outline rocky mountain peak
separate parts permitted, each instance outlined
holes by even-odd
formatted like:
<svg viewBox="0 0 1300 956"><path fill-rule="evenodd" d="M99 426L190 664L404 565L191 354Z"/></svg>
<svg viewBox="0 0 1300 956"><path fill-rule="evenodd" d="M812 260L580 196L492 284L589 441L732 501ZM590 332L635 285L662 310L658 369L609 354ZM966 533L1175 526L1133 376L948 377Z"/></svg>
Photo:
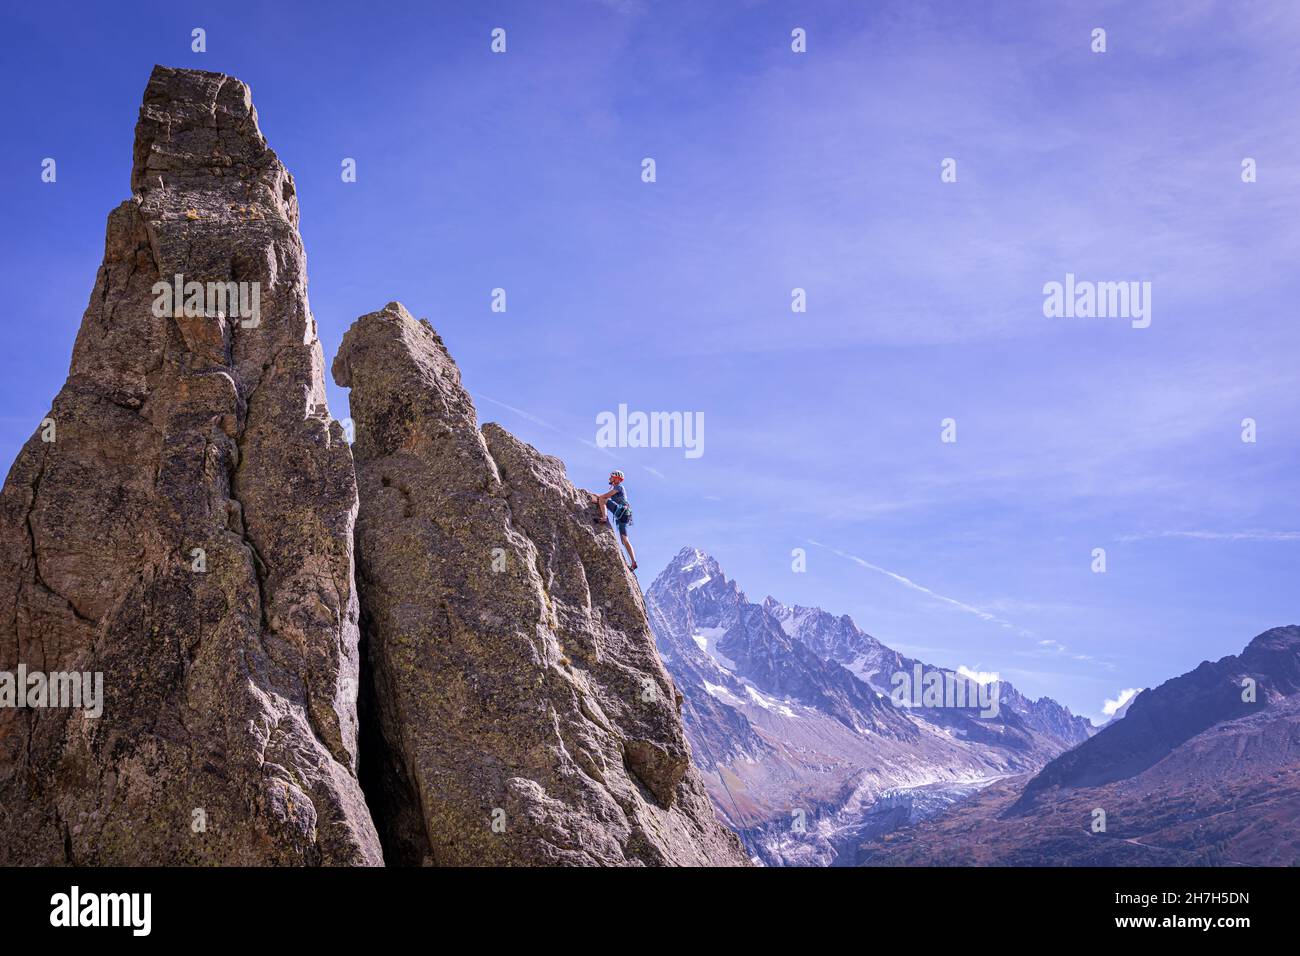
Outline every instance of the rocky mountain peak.
<svg viewBox="0 0 1300 956"><path fill-rule="evenodd" d="M661 574L670 578L679 578L691 583L697 582L704 583L713 579L721 579L725 577L719 564L713 557L698 548L686 547L678 552Z"/></svg>
<svg viewBox="0 0 1300 956"><path fill-rule="evenodd" d="M1300 692L1300 632L1300 626L1291 625L1273 628L1260 634L1249 643L1238 659L1243 672L1259 674L1265 677L1266 691L1278 696L1290 696Z"/></svg>
<svg viewBox="0 0 1300 956"><path fill-rule="evenodd" d="M138 198L172 196L165 201L175 205L178 198L191 196L214 212L239 212L214 204L209 179L232 179L232 185L256 194L260 213L274 212L297 226L297 203L290 204L292 179L261 134L249 87L237 79L220 73L155 66L147 84L135 131L131 188Z"/></svg>
<svg viewBox="0 0 1300 956"><path fill-rule="evenodd" d="M103 261L77 336L69 376L46 417L55 427L37 432L22 449L0 494L1 669L100 675L103 713L90 719L65 708L0 708L0 861L34 863L377 864L380 845L357 780L357 602L352 579L352 527L358 501L350 451L326 407L321 350L306 296L306 272L290 176L264 142L245 85L220 74L157 67L148 81L136 134L131 198L109 213ZM184 292L160 306L158 288Z"/></svg>

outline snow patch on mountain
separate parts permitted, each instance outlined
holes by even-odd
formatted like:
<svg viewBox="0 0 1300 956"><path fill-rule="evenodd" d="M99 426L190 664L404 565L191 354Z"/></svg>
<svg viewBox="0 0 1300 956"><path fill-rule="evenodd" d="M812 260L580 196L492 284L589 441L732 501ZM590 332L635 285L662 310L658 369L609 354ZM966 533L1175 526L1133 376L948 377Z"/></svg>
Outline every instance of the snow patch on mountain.
<svg viewBox="0 0 1300 956"><path fill-rule="evenodd" d="M747 683L746 690L751 699L759 706L778 713L788 717L796 717L795 713L789 706L763 694Z"/></svg>
<svg viewBox="0 0 1300 956"><path fill-rule="evenodd" d="M717 640L728 632L728 627L701 627L693 630L691 635L694 642L709 658L728 671L735 671L737 666L734 661L717 650Z"/></svg>
<svg viewBox="0 0 1300 956"><path fill-rule="evenodd" d="M770 597L752 604L712 557L696 549L683 549L647 591L646 602L659 650L684 700L683 714L694 755L720 815L739 832L749 850L769 865L834 865L852 861L860 840L913 820L933 806L944 806L1005 775L1037 771L1048 760L1087 737L1092 726L1047 697L1032 702L1001 680L1001 716L982 720L976 708L896 707L889 698L892 675L920 666L964 681L996 678L967 668L964 675L907 658L863 631L846 615L836 616L816 607L788 606ZM792 807L803 811L803 830L793 830Z"/></svg>

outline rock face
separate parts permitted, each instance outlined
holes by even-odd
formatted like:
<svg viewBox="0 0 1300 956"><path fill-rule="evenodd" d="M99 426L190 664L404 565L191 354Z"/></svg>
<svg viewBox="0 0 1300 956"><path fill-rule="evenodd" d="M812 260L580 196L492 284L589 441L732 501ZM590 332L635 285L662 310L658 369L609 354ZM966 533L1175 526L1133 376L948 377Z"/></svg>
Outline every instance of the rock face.
<svg viewBox="0 0 1300 956"><path fill-rule="evenodd" d="M590 502L567 480L563 466L491 424L481 430L457 369L433 328L394 303L359 319L347 333L333 367L336 382L350 389L357 439L354 448L361 505L357 528L357 580L363 608L362 628L373 680L362 692L374 733L366 742L363 774L390 864L732 865L745 863L737 838L719 824L689 756L675 689L657 656L639 590L623 563L612 529L594 527Z"/></svg>
<svg viewBox="0 0 1300 956"><path fill-rule="evenodd" d="M53 402L46 427L26 443L0 495L0 671L102 672L103 716L66 708L0 707L0 863L371 864L382 862L378 840L356 777L357 601L352 582L352 532L356 509L355 477L343 432L327 413L321 350L309 306L293 179L265 143L246 85L220 74L158 67L150 77L136 130L131 197L109 215L105 255L77 338L68 380ZM180 275L183 282L245 282L244 307L182 310L179 300L155 313L160 283Z"/></svg>

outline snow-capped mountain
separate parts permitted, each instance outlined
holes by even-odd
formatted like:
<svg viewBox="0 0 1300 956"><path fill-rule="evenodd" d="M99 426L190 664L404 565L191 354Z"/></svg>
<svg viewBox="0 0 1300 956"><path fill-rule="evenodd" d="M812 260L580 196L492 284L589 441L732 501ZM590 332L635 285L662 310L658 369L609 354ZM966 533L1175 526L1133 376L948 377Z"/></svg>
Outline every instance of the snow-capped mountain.
<svg viewBox="0 0 1300 956"><path fill-rule="evenodd" d="M819 608L787 607L769 596L762 606L779 621L786 632L804 643L819 656L842 665L861 680L888 697L893 689L892 676L900 672L912 673L919 662L926 673L937 669L952 678L967 680L953 671L931 667L892 650L861 630L848 615L835 616ZM998 681L1000 707L1011 709L1027 727L1059 743L1063 750L1085 740L1096 730L1086 718L1071 714L1069 710L1047 696L1032 702L1006 681ZM950 722L948 713L933 713L926 716L941 723Z"/></svg>
<svg viewBox="0 0 1300 956"><path fill-rule="evenodd" d="M758 859L769 864L833 864L845 849L850 860L858 843L889 828L921 819L1007 775L1034 772L1059 753L1088 738L1092 726L1047 697L1031 702L1006 682L999 682L997 713L977 704L978 685L964 676L904 656L877 641L846 616L837 617L817 608L788 607L772 598L753 604L710 555L687 547L676 556L647 592L647 609L661 655L683 696L683 713L694 756L719 811ZM917 699L914 706L896 706L890 696L899 673L934 675L935 684L957 692L956 702Z"/></svg>

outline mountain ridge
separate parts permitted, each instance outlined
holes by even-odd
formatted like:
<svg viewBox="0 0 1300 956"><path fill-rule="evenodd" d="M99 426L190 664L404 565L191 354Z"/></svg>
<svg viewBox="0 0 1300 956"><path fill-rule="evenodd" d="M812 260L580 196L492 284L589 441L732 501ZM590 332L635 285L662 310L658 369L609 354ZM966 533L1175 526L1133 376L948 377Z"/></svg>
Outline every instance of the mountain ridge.
<svg viewBox="0 0 1300 956"><path fill-rule="evenodd" d="M857 859L862 865L1084 865L1099 866L1300 865L1300 838L1292 825L1300 812L1300 626L1286 625L1260 633L1241 653L1209 661L1140 694L1125 717L1107 725L1088 741L1048 763L1036 776L1003 781L928 819L869 839L860 846ZM977 843L964 842L963 834L980 833ZM1244 682L1254 680L1253 700Z"/></svg>
<svg viewBox="0 0 1300 956"><path fill-rule="evenodd" d="M1288 698L1300 688L1300 659L1287 651L1292 643L1300 640L1300 627L1293 625L1273 628L1255 637L1239 655L1227 655L1215 662L1204 661L1194 669L1137 695L1121 721L1110 724L1084 744L1050 762L1027 786L1017 807L1021 808L1041 791L1051 787L1097 786L1136 775L1168 755L1176 747L1214 725L1253 713L1258 707L1235 681L1246 678L1260 679L1256 693Z"/></svg>
<svg viewBox="0 0 1300 956"><path fill-rule="evenodd" d="M1088 724L1055 703L1029 702L1011 687L1006 704L992 719L969 707L897 707L890 698L890 667L909 672L917 664L972 692L977 685L952 671L929 667L885 647L843 615L838 617L816 608L787 607L771 597L754 604L709 554L690 547L681 549L646 591L646 605L660 652L682 695L688 735L716 806L757 857L770 864L833 863L851 846L853 835L898 822L901 806L911 807L903 814L929 813L987 783L1010 774L1035 771L1060 751L1086 738ZM876 802L889 798L892 813L873 813Z"/></svg>

